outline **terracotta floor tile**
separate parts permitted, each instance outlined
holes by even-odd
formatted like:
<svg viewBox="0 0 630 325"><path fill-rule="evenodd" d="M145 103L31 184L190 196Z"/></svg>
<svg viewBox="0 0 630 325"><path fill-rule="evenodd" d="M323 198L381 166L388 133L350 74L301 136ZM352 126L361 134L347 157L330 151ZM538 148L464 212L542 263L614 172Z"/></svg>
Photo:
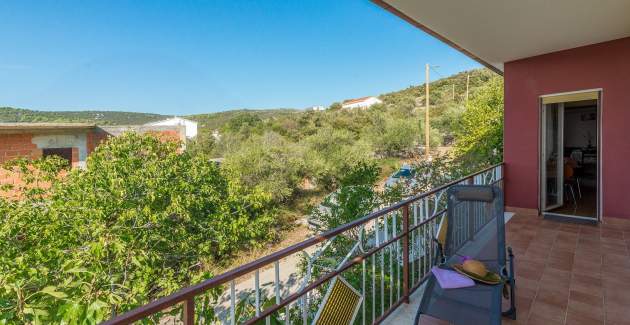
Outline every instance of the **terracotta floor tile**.
<svg viewBox="0 0 630 325"><path fill-rule="evenodd" d="M539 290L535 298L535 302L543 302L552 305L557 306L564 309L568 306L569 297L569 293L566 291L561 291L555 290L542 286Z"/></svg>
<svg viewBox="0 0 630 325"><path fill-rule="evenodd" d="M578 239L578 246L584 246L589 247L589 246L598 248L600 247L602 242L599 236L600 235L592 235L594 236L586 235L581 235Z"/></svg>
<svg viewBox="0 0 630 325"><path fill-rule="evenodd" d="M600 235L601 233L601 228L597 226L589 225L581 225L579 226L580 230L580 233L581 235L586 234L595 234Z"/></svg>
<svg viewBox="0 0 630 325"><path fill-rule="evenodd" d="M575 225L571 225L567 224L568 225L563 225L560 227L558 229L559 232L568 233L572 233L576 234L580 233L580 229L579 226Z"/></svg>
<svg viewBox="0 0 630 325"><path fill-rule="evenodd" d="M557 281L561 281L566 280L567 282L569 281L571 276L571 272L559 269L557 269L550 267L548 267L544 269L543 275L545 278L549 278Z"/></svg>
<svg viewBox="0 0 630 325"><path fill-rule="evenodd" d="M570 306L572 302L577 302L582 304L587 305L593 308L601 308L603 305L603 300L601 296L597 296L573 290L571 290L569 294Z"/></svg>
<svg viewBox="0 0 630 325"><path fill-rule="evenodd" d="M630 290L630 273L626 268L615 266L611 266L607 267L602 267L602 282L604 288L624 288Z"/></svg>
<svg viewBox="0 0 630 325"><path fill-rule="evenodd" d="M561 241L565 240L570 241L576 241L579 236L580 235L576 233L558 232L557 236L556 237L557 241Z"/></svg>
<svg viewBox="0 0 630 325"><path fill-rule="evenodd" d="M556 241L553 246L553 250L561 250L570 252L574 252L577 248L577 241L574 243L564 242L566 241L560 242Z"/></svg>
<svg viewBox="0 0 630 325"><path fill-rule="evenodd" d="M549 246L547 245L541 245L535 244L537 245L531 244L527 249L525 253L524 257L539 259L541 258L545 259L549 256L550 252Z"/></svg>
<svg viewBox="0 0 630 325"><path fill-rule="evenodd" d="M538 281L541 279L543 273L543 269L539 267L527 265L521 265L516 268L515 274L516 272L517 277L522 278Z"/></svg>
<svg viewBox="0 0 630 325"><path fill-rule="evenodd" d="M611 266L621 266L627 269L630 269L630 256L611 253L604 253L602 262L604 267Z"/></svg>
<svg viewBox="0 0 630 325"><path fill-rule="evenodd" d="M630 325L630 320L622 321L614 321L606 320L605 324L608 325Z"/></svg>
<svg viewBox="0 0 630 325"><path fill-rule="evenodd" d="M527 288L531 290L533 290L537 292L539 284L539 282L538 281L525 278L522 278L518 273L517 276L516 283L517 289L517 293L520 288Z"/></svg>
<svg viewBox="0 0 630 325"><path fill-rule="evenodd" d="M627 288L613 287L611 288L605 288L604 295L605 301L610 301L628 306L630 306L630 292Z"/></svg>
<svg viewBox="0 0 630 325"><path fill-rule="evenodd" d="M552 259L556 259L573 260L576 252L563 250L558 250L554 245L554 247L551 251L549 258Z"/></svg>
<svg viewBox="0 0 630 325"><path fill-rule="evenodd" d="M531 323L532 316L550 321L553 321L563 323L566 315L566 308L536 300L535 299L531 307L530 316L530 321Z"/></svg>
<svg viewBox="0 0 630 325"><path fill-rule="evenodd" d="M622 239L624 238L623 233L622 231L616 230L606 229L602 229L601 233L601 237L604 238L609 238Z"/></svg>
<svg viewBox="0 0 630 325"><path fill-rule="evenodd" d="M578 245L577 249L575 251L575 256L581 256L582 259L588 258L592 258L594 262L601 262L601 258L602 254L600 248L591 247L587 247Z"/></svg>
<svg viewBox="0 0 630 325"><path fill-rule="evenodd" d="M516 291L517 298L523 298L532 299L536 296L537 290L529 288L522 286L520 280L518 283L519 285Z"/></svg>
<svg viewBox="0 0 630 325"><path fill-rule="evenodd" d="M571 272L574 274L579 274L599 277L601 276L602 266L601 262L592 261L588 260L576 259L574 262Z"/></svg>
<svg viewBox="0 0 630 325"><path fill-rule="evenodd" d="M605 324L604 321L603 316L601 319L597 319L591 318L580 314L576 314L570 310L567 313L567 315L565 323L567 325L601 325Z"/></svg>
<svg viewBox="0 0 630 325"><path fill-rule="evenodd" d="M604 293L604 288L600 285L599 285L591 283L573 282L573 280L570 285L570 289L581 293L588 294L595 296L598 296L603 297Z"/></svg>
<svg viewBox="0 0 630 325"><path fill-rule="evenodd" d="M563 322L542 317L542 316L532 314L529 318L527 324L530 325L555 325L557 324L561 325L564 323Z"/></svg>
<svg viewBox="0 0 630 325"><path fill-rule="evenodd" d="M602 253L608 253L624 255L629 255L627 246L616 244L606 243L602 243L600 249Z"/></svg>
<svg viewBox="0 0 630 325"><path fill-rule="evenodd" d="M626 305L620 304L610 301L605 301L605 316L606 321L617 322L630 322L630 308Z"/></svg>
<svg viewBox="0 0 630 325"><path fill-rule="evenodd" d="M571 283L574 284L574 283L579 284L587 284L601 287L602 285L602 278L600 275L594 274L584 275L586 274L579 274L573 273L571 279Z"/></svg>
<svg viewBox="0 0 630 325"><path fill-rule="evenodd" d="M573 267L573 260L559 259L551 259L551 257L548 261L548 267L560 270L567 271L571 271Z"/></svg>
<svg viewBox="0 0 630 325"><path fill-rule="evenodd" d="M574 291L572 291L569 300L567 313L571 314L575 317L582 317L587 319L591 319L600 321L604 320L603 298L590 295Z"/></svg>
<svg viewBox="0 0 630 325"><path fill-rule="evenodd" d="M546 267L547 263L547 258L543 256L525 255L521 255L523 256L518 257L516 261L515 266L517 268L521 266L525 266L542 269Z"/></svg>
<svg viewBox="0 0 630 325"><path fill-rule="evenodd" d="M508 224L508 244L512 246L512 240L521 252L516 255L517 273L517 306L518 320L514 322L505 319L504 324L524 324L525 320L530 324L605 324L630 324L630 220L606 218L605 223L597 226L567 224L538 218L531 216L515 216Z"/></svg>

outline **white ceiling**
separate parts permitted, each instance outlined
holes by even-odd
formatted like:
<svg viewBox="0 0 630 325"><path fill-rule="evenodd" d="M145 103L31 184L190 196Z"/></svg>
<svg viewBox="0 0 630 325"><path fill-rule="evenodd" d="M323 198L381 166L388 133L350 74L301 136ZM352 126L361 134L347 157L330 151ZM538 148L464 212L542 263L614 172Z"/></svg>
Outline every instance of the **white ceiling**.
<svg viewBox="0 0 630 325"><path fill-rule="evenodd" d="M389 5L503 72L503 63L528 57L626 37L630 37L630 0L382 0Z"/></svg>

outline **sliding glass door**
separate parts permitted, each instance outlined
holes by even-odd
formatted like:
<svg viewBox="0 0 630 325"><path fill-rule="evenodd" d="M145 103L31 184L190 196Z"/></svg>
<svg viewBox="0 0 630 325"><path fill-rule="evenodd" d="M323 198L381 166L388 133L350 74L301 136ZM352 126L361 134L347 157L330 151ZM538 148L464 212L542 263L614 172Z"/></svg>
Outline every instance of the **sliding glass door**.
<svg viewBox="0 0 630 325"><path fill-rule="evenodd" d="M563 182L564 172L563 151L564 103L542 104L541 147L541 206L543 211L548 211L563 205Z"/></svg>

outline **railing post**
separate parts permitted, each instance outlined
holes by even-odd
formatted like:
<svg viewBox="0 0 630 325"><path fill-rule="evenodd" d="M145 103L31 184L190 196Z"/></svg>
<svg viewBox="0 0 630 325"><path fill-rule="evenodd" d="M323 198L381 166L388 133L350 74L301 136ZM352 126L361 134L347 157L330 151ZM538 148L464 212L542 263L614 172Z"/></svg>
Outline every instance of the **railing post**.
<svg viewBox="0 0 630 325"><path fill-rule="evenodd" d="M195 309L194 302L194 297L193 297L186 299L184 302L183 311L184 315L183 316L183 320L185 325L190 325L194 324L194 312L195 314L194 307Z"/></svg>
<svg viewBox="0 0 630 325"><path fill-rule="evenodd" d="M402 228L403 235L402 239L403 251L403 302L409 304L409 204L407 204L402 207L403 211L402 224L403 230Z"/></svg>

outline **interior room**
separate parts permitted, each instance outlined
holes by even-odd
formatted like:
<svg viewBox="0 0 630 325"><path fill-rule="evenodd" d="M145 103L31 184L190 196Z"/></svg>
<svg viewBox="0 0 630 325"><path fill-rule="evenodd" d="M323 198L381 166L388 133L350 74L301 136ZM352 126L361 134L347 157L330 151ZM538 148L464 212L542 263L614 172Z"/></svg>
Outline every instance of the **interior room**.
<svg viewBox="0 0 630 325"><path fill-rule="evenodd" d="M584 100L564 103L563 148L564 173L563 182L563 205L550 211L554 213L584 217L597 218L598 154L598 123L597 100Z"/></svg>

